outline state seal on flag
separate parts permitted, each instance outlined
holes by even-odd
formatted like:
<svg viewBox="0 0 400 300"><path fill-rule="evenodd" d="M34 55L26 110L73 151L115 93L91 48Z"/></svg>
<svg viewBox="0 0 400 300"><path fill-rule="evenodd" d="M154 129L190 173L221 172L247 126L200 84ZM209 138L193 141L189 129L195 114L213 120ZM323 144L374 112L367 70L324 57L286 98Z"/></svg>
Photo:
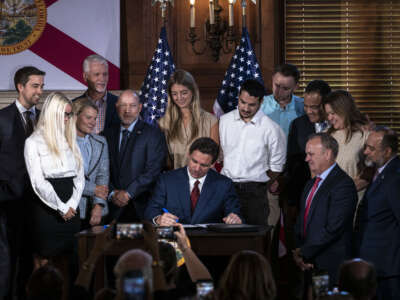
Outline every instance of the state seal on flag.
<svg viewBox="0 0 400 300"><path fill-rule="evenodd" d="M13 0L0 0L0 55L11 55L22 51L28 48L38 40L42 34L46 25L47 19L47 15L46 4L44 0L21 0L17 1Z"/></svg>

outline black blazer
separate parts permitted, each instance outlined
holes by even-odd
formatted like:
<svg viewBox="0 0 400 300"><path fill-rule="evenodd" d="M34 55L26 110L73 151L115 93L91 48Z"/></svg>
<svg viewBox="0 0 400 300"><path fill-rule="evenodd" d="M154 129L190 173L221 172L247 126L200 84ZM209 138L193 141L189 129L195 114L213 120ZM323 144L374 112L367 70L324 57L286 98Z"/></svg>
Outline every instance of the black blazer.
<svg viewBox="0 0 400 300"><path fill-rule="evenodd" d="M359 256L364 259L373 263L375 266L379 277L400 276L400 161L399 157L395 157L369 186L366 191L359 207L360 219L361 242Z"/></svg>
<svg viewBox="0 0 400 300"><path fill-rule="evenodd" d="M287 155L286 172L285 172L288 179L288 205L299 206L302 192L306 183L310 178L311 174L308 165L305 161L306 154L305 153L305 147L309 136L315 133L315 128L314 124L310 122L307 114L299 117L292 121L288 137Z"/></svg>
<svg viewBox="0 0 400 300"><path fill-rule="evenodd" d="M30 186L30 181L27 172L24 159L24 149L25 141L27 137L25 133L24 125L22 117L18 110L15 102L0 110L0 207L6 206L12 210L11 207L20 205L14 201L10 204L9 200L16 200L21 198L23 194ZM39 116L39 111L36 109L36 116Z"/></svg>
<svg viewBox="0 0 400 300"><path fill-rule="evenodd" d="M330 282L331 286L336 283L337 273L340 264L346 259L351 258L351 250L353 218L357 201L357 192L353 181L337 164L321 184L314 197L311 204L307 220L305 237L303 229L306 199L316 178L310 180L306 185L301 198L300 214L296 226L296 232L297 246L301 248L301 252L305 260L314 264L316 268L328 271L330 278Z"/></svg>
<svg viewBox="0 0 400 300"><path fill-rule="evenodd" d="M103 131L109 145L110 171L110 193L115 189L122 189L127 191L133 198L123 212L110 202L110 217L117 217L121 214L121 219L128 221L136 219L142 220L144 217L144 212L151 190L159 175L165 165L167 153L167 148L164 135L159 128L151 126L140 120L138 120L128 140L125 153L123 155L122 163L120 166L119 157L120 124L113 126Z"/></svg>

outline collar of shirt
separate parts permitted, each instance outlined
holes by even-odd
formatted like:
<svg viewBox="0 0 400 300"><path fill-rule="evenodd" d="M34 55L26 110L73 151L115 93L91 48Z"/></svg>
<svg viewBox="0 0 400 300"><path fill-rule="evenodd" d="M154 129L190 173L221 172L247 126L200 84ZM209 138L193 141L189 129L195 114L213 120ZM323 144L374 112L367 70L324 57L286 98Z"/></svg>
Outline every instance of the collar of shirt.
<svg viewBox="0 0 400 300"><path fill-rule="evenodd" d="M187 171L189 179L190 191L191 192L193 188L196 181L197 179L200 182L198 186L199 187L199 191L201 192L203 185L204 182L207 175L207 174L204 176L200 178L196 178L192 177L189 171L189 169L187 166Z"/></svg>
<svg viewBox="0 0 400 300"><path fill-rule="evenodd" d="M388 160L382 167L378 168L377 172L380 174L384 169L396 156L394 156Z"/></svg>
<svg viewBox="0 0 400 300"><path fill-rule="evenodd" d="M131 125L127 128L126 128L121 125L120 128L120 134L122 134L123 130L127 129L129 132L129 134L133 131L138 119L135 120L135 121L131 123Z"/></svg>
<svg viewBox="0 0 400 300"><path fill-rule="evenodd" d="M263 116L265 116L265 115L261 109L262 108L260 108L253 117L250 121L246 123L252 123L250 124L256 125ZM242 121L244 122L241 117L238 109L236 109L234 115L234 120L237 121Z"/></svg>
<svg viewBox="0 0 400 300"><path fill-rule="evenodd" d="M89 96L88 91L86 91L85 94L86 97L93 102L99 107L101 107L105 102L106 104L107 98L107 92L106 90L104 96L100 99L96 101Z"/></svg>
<svg viewBox="0 0 400 300"><path fill-rule="evenodd" d="M331 171L337 164L338 163L334 163L334 164L330 166L330 167L320 174L316 176L319 177L321 179L320 182L319 182L314 194L315 196L315 194L318 190L323 182L327 177ZM308 195L311 193L311 188L310 191ZM308 199L308 196L307 197Z"/></svg>
<svg viewBox="0 0 400 300"><path fill-rule="evenodd" d="M76 136L78 141L82 142L89 143L89 134L86 134L84 137Z"/></svg>
<svg viewBox="0 0 400 300"><path fill-rule="evenodd" d="M318 122L314 123L314 126L316 133L323 132L324 130L328 129L329 125L330 124L326 121L322 121L324 122Z"/></svg>
<svg viewBox="0 0 400 300"><path fill-rule="evenodd" d="M332 170L337 164L336 162L333 164L327 169L320 174L318 175L317 176L321 178L321 180L319 184L320 185L327 177Z"/></svg>
<svg viewBox="0 0 400 300"><path fill-rule="evenodd" d="M286 105L284 109L281 108L281 107L272 94L271 97L272 95L273 100L275 100L265 104L269 105L275 109L278 109L282 111L288 111L295 110L295 96L296 95L292 94L291 101Z"/></svg>
<svg viewBox="0 0 400 300"><path fill-rule="evenodd" d="M32 118L35 119L36 117L36 113L35 106L32 106L29 110L24 107L19 101L20 100L16 99L15 103L19 112L23 115L24 112L26 111L30 111L32 114Z"/></svg>

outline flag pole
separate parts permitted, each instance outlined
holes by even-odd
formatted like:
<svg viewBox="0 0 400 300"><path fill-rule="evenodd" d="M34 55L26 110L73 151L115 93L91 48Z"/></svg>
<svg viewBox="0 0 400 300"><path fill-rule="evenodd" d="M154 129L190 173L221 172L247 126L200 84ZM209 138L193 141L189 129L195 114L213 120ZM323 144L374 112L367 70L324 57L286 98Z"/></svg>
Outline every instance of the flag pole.
<svg viewBox="0 0 400 300"><path fill-rule="evenodd" d="M242 27L247 27L246 24L246 14L247 0L242 0L241 4L242 8Z"/></svg>
<svg viewBox="0 0 400 300"><path fill-rule="evenodd" d="M166 14L167 7L167 3L171 3L172 7L174 4L174 0L152 0L152 6L154 6L156 2L160 2L161 14L162 19L163 23L164 28L165 27L167 22L167 12Z"/></svg>

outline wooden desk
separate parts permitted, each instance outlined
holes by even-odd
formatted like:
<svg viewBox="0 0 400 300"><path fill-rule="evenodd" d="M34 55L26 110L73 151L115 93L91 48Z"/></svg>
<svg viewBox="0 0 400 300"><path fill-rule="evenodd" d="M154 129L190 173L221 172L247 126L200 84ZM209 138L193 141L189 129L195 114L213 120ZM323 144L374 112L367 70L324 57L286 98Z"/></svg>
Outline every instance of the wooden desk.
<svg viewBox="0 0 400 300"><path fill-rule="evenodd" d="M193 251L199 256L230 256L235 253L242 250L251 250L256 251L264 255L268 258L270 257L270 231L271 227L262 227L259 231L255 232L229 233L222 233L210 231L203 229L187 229L186 232L190 240ZM77 235L78 239L78 248L80 266L86 261L94 244L96 235L104 230L99 226L94 229L86 230L81 232ZM119 256L130 249L137 248L144 249L144 243L143 239L130 239L128 240L116 240L109 250L107 250L104 255ZM96 267L94 278L96 291L100 288L104 287L104 259L100 259Z"/></svg>

